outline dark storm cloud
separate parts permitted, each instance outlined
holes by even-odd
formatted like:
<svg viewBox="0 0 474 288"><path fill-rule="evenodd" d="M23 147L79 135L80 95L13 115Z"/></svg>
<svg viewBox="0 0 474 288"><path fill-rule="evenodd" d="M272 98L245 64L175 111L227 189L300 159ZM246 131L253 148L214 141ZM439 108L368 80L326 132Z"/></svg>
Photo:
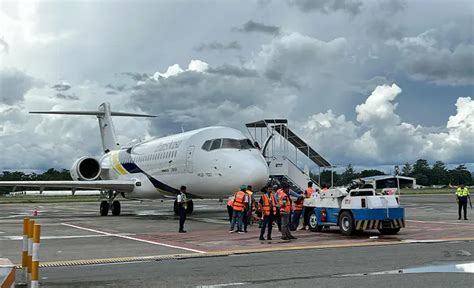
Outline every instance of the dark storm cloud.
<svg viewBox="0 0 474 288"><path fill-rule="evenodd" d="M382 40L397 39L397 40L401 39L404 35L404 28L400 27L395 27L391 22L384 19L373 19L368 23L367 31L369 35Z"/></svg>
<svg viewBox="0 0 474 288"><path fill-rule="evenodd" d="M51 87L52 88L56 90L57 91L66 91L70 89L71 87L71 85L67 83L63 83L65 82L57 84L56 84Z"/></svg>
<svg viewBox="0 0 474 288"><path fill-rule="evenodd" d="M354 15L359 14L363 3L357 0L287 0L291 6L295 6L303 12L307 12L318 11L327 14L331 12L338 11L342 11Z"/></svg>
<svg viewBox="0 0 474 288"><path fill-rule="evenodd" d="M33 88L41 85L40 81L30 76L19 70L11 68L0 70L0 102L8 105L12 105L16 103L24 100L24 96L27 92Z"/></svg>
<svg viewBox="0 0 474 288"><path fill-rule="evenodd" d="M379 6L381 10L381 12L384 12L384 14L393 15L399 12L404 11L408 3L404 0L387 0L385 1L381 1L379 2Z"/></svg>
<svg viewBox="0 0 474 288"><path fill-rule="evenodd" d="M227 43L223 43L216 41L212 41L214 42L206 43L202 43L198 46L197 46L192 49L199 52L206 51L217 51L236 50L241 50L242 48L239 42L238 41L234 41Z"/></svg>
<svg viewBox="0 0 474 288"><path fill-rule="evenodd" d="M121 92L126 90L127 86L125 84L117 85L112 84L108 84L104 86L106 87L104 88L107 88L116 92Z"/></svg>
<svg viewBox="0 0 474 288"><path fill-rule="evenodd" d="M67 100L71 100L76 101L81 99L73 93L69 94L63 93L58 93L54 95L56 96L55 97L59 99Z"/></svg>
<svg viewBox="0 0 474 288"><path fill-rule="evenodd" d="M269 25L268 25L250 20L249 21L245 23L242 27L238 28L233 28L233 31L236 31L246 33L257 32L274 35L279 35L280 33L281 28L277 26Z"/></svg>
<svg viewBox="0 0 474 288"><path fill-rule="evenodd" d="M156 81L149 81L141 85L136 85L132 94L131 101L145 112L162 111L166 116L159 119L153 126L152 134L165 134L180 131L181 124L190 129L213 125L224 125L239 128L247 121L253 121L262 117L285 116L290 113L293 100L294 90L266 78L256 77L244 77L234 75L236 70L227 68L217 68L208 72L185 71L167 78L163 77ZM282 104L286 109L280 109ZM278 99L278 104L273 100Z"/></svg>
<svg viewBox="0 0 474 288"><path fill-rule="evenodd" d="M228 64L224 64L224 65L216 67L212 67L207 70L208 73L217 74L227 76L233 76L241 78L246 77L257 77L258 75L257 71L256 70L248 69L246 68Z"/></svg>
<svg viewBox="0 0 474 288"><path fill-rule="evenodd" d="M123 72L122 75L129 76L132 80L137 81L145 81L149 79L150 79L151 76L146 73L128 72Z"/></svg>

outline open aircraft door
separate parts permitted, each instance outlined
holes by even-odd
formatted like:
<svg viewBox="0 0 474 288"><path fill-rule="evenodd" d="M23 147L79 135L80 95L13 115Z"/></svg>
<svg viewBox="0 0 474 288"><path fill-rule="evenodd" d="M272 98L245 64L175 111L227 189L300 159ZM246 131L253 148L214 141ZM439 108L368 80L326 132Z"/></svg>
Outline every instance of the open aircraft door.
<svg viewBox="0 0 474 288"><path fill-rule="evenodd" d="M186 161L186 166L188 173L192 173L193 171L193 161L192 161L194 149L195 149L195 146L190 146L187 148Z"/></svg>

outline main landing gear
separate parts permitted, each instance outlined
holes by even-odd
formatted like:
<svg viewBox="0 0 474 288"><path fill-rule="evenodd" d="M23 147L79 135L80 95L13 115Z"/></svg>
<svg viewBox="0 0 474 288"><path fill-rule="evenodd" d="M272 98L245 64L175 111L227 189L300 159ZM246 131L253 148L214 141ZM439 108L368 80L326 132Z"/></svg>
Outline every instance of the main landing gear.
<svg viewBox="0 0 474 288"><path fill-rule="evenodd" d="M115 216L119 216L121 212L121 206L120 201L114 199L119 195L118 193L111 190L106 192L107 196L106 195L107 200L102 201L100 205L100 215L103 216L107 216L110 209L111 211L112 209L112 215Z"/></svg>

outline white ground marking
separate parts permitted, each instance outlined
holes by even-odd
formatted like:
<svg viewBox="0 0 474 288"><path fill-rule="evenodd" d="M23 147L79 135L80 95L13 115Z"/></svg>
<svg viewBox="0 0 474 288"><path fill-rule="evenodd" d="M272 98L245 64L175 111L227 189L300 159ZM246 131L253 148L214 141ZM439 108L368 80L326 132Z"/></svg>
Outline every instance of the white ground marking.
<svg viewBox="0 0 474 288"><path fill-rule="evenodd" d="M425 223L441 224L458 225L467 225L474 226L474 224L469 223L457 222L449 222L433 221L429 221L411 220L406 220L406 222L410 222ZM464 219L463 221L465 221Z"/></svg>
<svg viewBox="0 0 474 288"><path fill-rule="evenodd" d="M145 243L162 246L172 248L185 250L198 253L207 253L204 251L202 251L194 249L178 246L152 241L142 239L123 235L121 234L116 234L98 230L93 229L79 226L67 223L61 223L61 225L92 232L105 235L112 236L125 239L132 240Z"/></svg>
<svg viewBox="0 0 474 288"><path fill-rule="evenodd" d="M206 285L196 286L196 288L212 288L225 287L234 286L247 285L252 283L246 282L237 282L235 283L226 283L222 284Z"/></svg>
<svg viewBox="0 0 474 288"><path fill-rule="evenodd" d="M81 235L53 236L42 236L41 239L44 240L63 239L68 239L83 238L87 238L106 237L112 237L113 235L92 234L90 235ZM5 240L22 240L24 236L0 236L0 241ZM132 234L126 233L128 234L117 234L120 235L126 235L126 236L130 235L134 235L136 234Z"/></svg>

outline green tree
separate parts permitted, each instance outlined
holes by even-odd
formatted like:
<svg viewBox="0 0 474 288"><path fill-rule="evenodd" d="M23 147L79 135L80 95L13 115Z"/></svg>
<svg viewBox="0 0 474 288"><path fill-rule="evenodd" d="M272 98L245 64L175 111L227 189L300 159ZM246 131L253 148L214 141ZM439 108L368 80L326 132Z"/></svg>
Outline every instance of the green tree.
<svg viewBox="0 0 474 288"><path fill-rule="evenodd" d="M410 176L414 175L411 173L413 173L413 169L411 164L407 162L407 164L406 162L402 169L402 174L400 175L406 176Z"/></svg>
<svg viewBox="0 0 474 288"><path fill-rule="evenodd" d="M349 184L351 181L357 178L359 178L359 174L354 170L351 164L348 164L348 165L343 173L342 173L340 178L338 182L337 183L338 186L345 185Z"/></svg>
<svg viewBox="0 0 474 288"><path fill-rule="evenodd" d="M449 175L444 163L441 161L436 161L431 170L430 181L431 185L444 185L448 184Z"/></svg>
<svg viewBox="0 0 474 288"><path fill-rule="evenodd" d="M379 170L373 169L367 169L369 170L364 170L360 172L359 177L363 178L366 177L376 176L380 175L384 175L385 173Z"/></svg>
<svg viewBox="0 0 474 288"><path fill-rule="evenodd" d="M431 174L431 169L427 160L423 159L418 159L413 166L413 177L416 178L417 184L424 185L422 186L427 186L431 184L430 182Z"/></svg>
<svg viewBox="0 0 474 288"><path fill-rule="evenodd" d="M472 175L471 174L464 165L460 165L455 168L456 169L449 170L449 180L450 184L455 185L465 184L466 185L472 185L473 181Z"/></svg>

